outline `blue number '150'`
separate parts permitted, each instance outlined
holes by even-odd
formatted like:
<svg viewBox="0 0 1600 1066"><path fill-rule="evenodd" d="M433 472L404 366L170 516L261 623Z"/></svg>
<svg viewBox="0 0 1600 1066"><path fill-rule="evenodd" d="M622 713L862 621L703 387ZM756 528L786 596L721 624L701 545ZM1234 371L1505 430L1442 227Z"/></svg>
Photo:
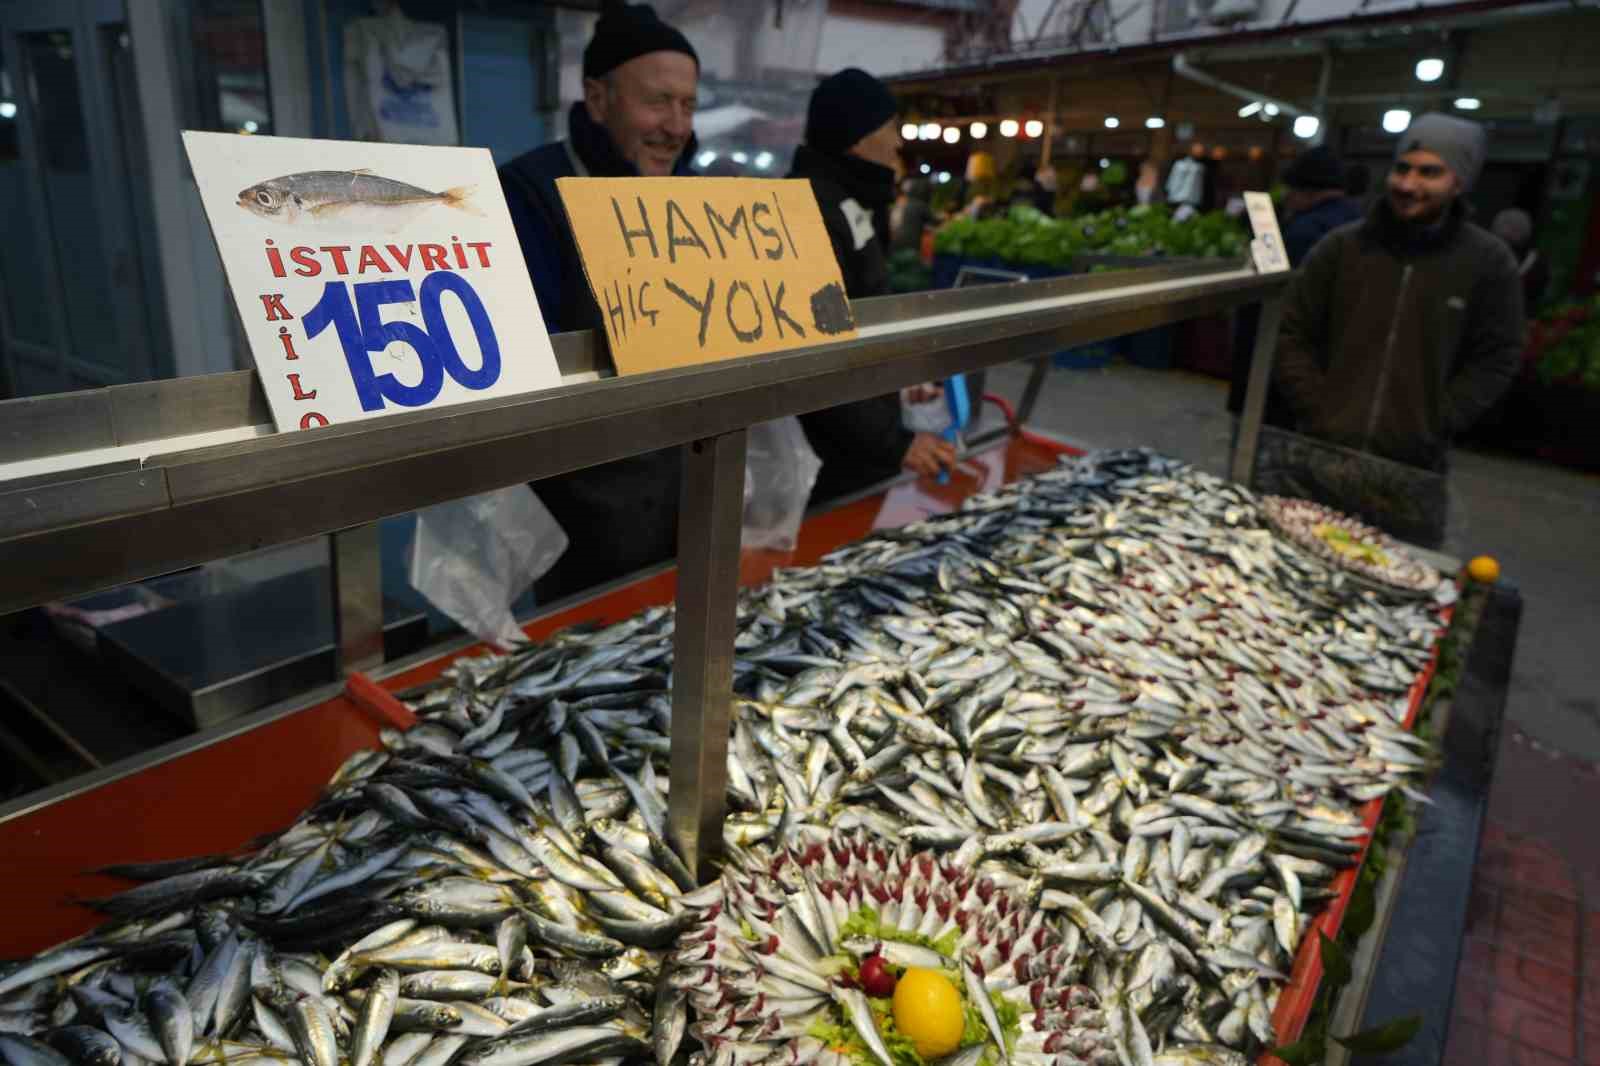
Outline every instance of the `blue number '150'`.
<svg viewBox="0 0 1600 1066"><path fill-rule="evenodd" d="M496 336L482 301L467 281L449 270L430 273L414 292L410 279L364 282L353 285L353 298L344 281L328 281L317 304L303 318L307 339L316 338L330 323L335 327L363 411L383 410L386 400L403 407L420 407L433 401L442 389L445 373L468 390L483 390L493 385L500 377L501 359ZM440 307L443 292L454 292L466 313L482 355L481 367L474 369L464 364ZM420 382L406 386L391 373L375 373L370 356L397 342L414 349L423 371ZM383 321L380 311L384 305L419 303L423 326L406 321Z"/></svg>

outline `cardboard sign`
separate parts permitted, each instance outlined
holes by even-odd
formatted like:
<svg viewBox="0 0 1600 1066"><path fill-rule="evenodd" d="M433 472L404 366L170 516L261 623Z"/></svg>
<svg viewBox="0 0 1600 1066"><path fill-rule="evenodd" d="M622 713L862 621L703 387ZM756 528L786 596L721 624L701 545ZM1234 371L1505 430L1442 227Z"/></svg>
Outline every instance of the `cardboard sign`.
<svg viewBox="0 0 1600 1066"><path fill-rule="evenodd" d="M249 345L279 430L298 429L551 387L561 379L489 151L184 132L184 142Z"/></svg>
<svg viewBox="0 0 1600 1066"><path fill-rule="evenodd" d="M1251 244L1251 251L1258 273L1268 273L1286 271L1291 268L1285 250L1273 204L1269 195L1261 192L1245 192L1244 197L1247 212L1255 237Z"/></svg>
<svg viewBox="0 0 1600 1066"><path fill-rule="evenodd" d="M727 178L564 178L556 182L572 225L584 269L600 308L618 374L639 373L852 338L856 335L840 271L808 181Z"/></svg>

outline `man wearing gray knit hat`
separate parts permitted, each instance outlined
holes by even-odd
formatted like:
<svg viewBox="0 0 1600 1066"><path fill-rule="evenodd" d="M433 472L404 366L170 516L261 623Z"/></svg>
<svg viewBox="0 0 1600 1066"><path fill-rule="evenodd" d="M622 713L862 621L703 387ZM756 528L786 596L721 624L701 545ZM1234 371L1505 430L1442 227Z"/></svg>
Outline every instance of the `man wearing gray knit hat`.
<svg viewBox="0 0 1600 1066"><path fill-rule="evenodd" d="M1333 231L1316 244L1290 287L1282 323L1274 385L1293 411L1297 431L1332 447L1321 459L1309 445L1262 456L1256 484L1265 489L1307 496L1358 515L1404 539L1434 547L1444 540L1447 501L1444 477L1450 440L1492 407L1517 372L1523 340L1523 299L1514 259L1501 241L1469 220L1468 194L1485 164L1487 138L1478 124L1442 114L1425 114L1399 136L1386 190L1364 219Z"/></svg>

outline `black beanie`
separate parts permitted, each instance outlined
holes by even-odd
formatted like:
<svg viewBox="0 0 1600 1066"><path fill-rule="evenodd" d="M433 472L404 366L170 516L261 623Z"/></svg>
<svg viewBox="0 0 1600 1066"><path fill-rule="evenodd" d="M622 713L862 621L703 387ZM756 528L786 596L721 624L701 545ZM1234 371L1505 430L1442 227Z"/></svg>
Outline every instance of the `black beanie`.
<svg viewBox="0 0 1600 1066"><path fill-rule="evenodd" d="M685 36L678 30L662 21L649 4L628 4L613 0L603 0L599 19L583 57L583 77L599 79L626 62L647 54L660 51L674 51L687 55L699 65L697 54Z"/></svg>
<svg viewBox="0 0 1600 1066"><path fill-rule="evenodd" d="M1345 169L1338 156L1327 146L1318 146L1309 149L1298 156L1285 171L1282 178L1284 184L1289 187L1312 190L1344 190Z"/></svg>
<svg viewBox="0 0 1600 1066"><path fill-rule="evenodd" d="M829 154L842 154L898 114L898 103L886 85L871 74L857 68L847 68L821 81L810 96L804 137L806 144L817 151Z"/></svg>

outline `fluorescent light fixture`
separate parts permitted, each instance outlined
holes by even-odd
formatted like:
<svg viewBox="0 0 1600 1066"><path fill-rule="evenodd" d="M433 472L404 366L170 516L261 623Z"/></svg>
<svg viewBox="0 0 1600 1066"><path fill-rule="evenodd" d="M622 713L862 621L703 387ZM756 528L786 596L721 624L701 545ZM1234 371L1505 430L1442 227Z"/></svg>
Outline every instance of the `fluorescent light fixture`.
<svg viewBox="0 0 1600 1066"><path fill-rule="evenodd" d="M1008 118L1002 121L999 126L999 131L1003 137L1012 138L1017 136L1019 129L1019 124L1016 120Z"/></svg>
<svg viewBox="0 0 1600 1066"><path fill-rule="evenodd" d="M1385 131L1392 134L1403 133L1411 123L1412 115L1410 111L1402 109L1395 109L1386 111L1382 119L1382 126Z"/></svg>
<svg viewBox="0 0 1600 1066"><path fill-rule="evenodd" d="M773 154L769 151L762 151L755 156L754 163L757 169L765 170L769 168L774 160Z"/></svg>
<svg viewBox="0 0 1600 1066"><path fill-rule="evenodd" d="M988 127L986 123L980 121L978 122L973 122L969 128L970 136L975 139L981 139L987 136L988 131Z"/></svg>
<svg viewBox="0 0 1600 1066"><path fill-rule="evenodd" d="M1262 110L1264 104L1259 101L1255 101L1246 105L1238 111L1238 115L1242 118L1248 118Z"/></svg>
<svg viewBox="0 0 1600 1066"><path fill-rule="evenodd" d="M749 158L748 154L742 151L734 151L730 157L735 164L744 165L749 162Z"/></svg>
<svg viewBox="0 0 1600 1066"><path fill-rule="evenodd" d="M1107 116L1104 120L1104 124L1107 129L1115 129L1119 127L1120 123L1119 119L1113 116Z"/></svg>
<svg viewBox="0 0 1600 1066"><path fill-rule="evenodd" d="M1419 81L1431 83L1440 79L1444 72L1445 64L1443 59L1435 57L1428 57L1419 60L1415 67L1415 76Z"/></svg>
<svg viewBox="0 0 1600 1066"><path fill-rule="evenodd" d="M921 174L926 175L931 172L931 166L926 163L922 163L919 168Z"/></svg>
<svg viewBox="0 0 1600 1066"><path fill-rule="evenodd" d="M1157 116L1150 116L1145 121L1145 128L1155 130L1164 128L1166 124L1164 118Z"/></svg>
<svg viewBox="0 0 1600 1066"><path fill-rule="evenodd" d="M1280 111L1279 107L1276 104L1270 103L1266 103L1264 110L1267 117L1272 118L1279 116Z"/></svg>
<svg viewBox="0 0 1600 1066"><path fill-rule="evenodd" d="M1032 138L1036 138L1042 135L1044 126L1041 120L1035 119L1029 119L1024 126L1024 131L1027 137Z"/></svg>
<svg viewBox="0 0 1600 1066"><path fill-rule="evenodd" d="M17 106L15 102L11 101L0 101L0 118L9 120L14 118L17 112Z"/></svg>
<svg viewBox="0 0 1600 1066"><path fill-rule="evenodd" d="M949 144L955 144L959 142L961 136L961 132L959 128L951 125L943 130L943 140Z"/></svg>
<svg viewBox="0 0 1600 1066"><path fill-rule="evenodd" d="M1296 137L1307 140L1314 138L1320 130L1320 120L1315 116L1303 115L1295 118L1293 125L1293 132Z"/></svg>
<svg viewBox="0 0 1600 1066"><path fill-rule="evenodd" d="M922 125L920 131L922 140L937 140L941 137L942 130L939 124L930 122Z"/></svg>
<svg viewBox="0 0 1600 1066"><path fill-rule="evenodd" d="M915 140L919 139L920 131L920 127L914 123L906 123L901 128L901 135L904 140Z"/></svg>
<svg viewBox="0 0 1600 1066"><path fill-rule="evenodd" d="M711 150L706 150L699 153L696 159L696 165L703 168L708 166L718 158L718 152Z"/></svg>
<svg viewBox="0 0 1600 1066"><path fill-rule="evenodd" d="M1481 101L1477 98L1469 97L1463 97L1455 100L1454 103L1455 108L1468 111L1474 111L1480 109L1481 105ZM5 109L8 105L14 114L14 105L0 104L0 115L6 115Z"/></svg>
<svg viewBox="0 0 1600 1066"><path fill-rule="evenodd" d="M259 128L259 124L254 120L246 119L242 125L243 130L247 133L252 134L256 133Z"/></svg>

